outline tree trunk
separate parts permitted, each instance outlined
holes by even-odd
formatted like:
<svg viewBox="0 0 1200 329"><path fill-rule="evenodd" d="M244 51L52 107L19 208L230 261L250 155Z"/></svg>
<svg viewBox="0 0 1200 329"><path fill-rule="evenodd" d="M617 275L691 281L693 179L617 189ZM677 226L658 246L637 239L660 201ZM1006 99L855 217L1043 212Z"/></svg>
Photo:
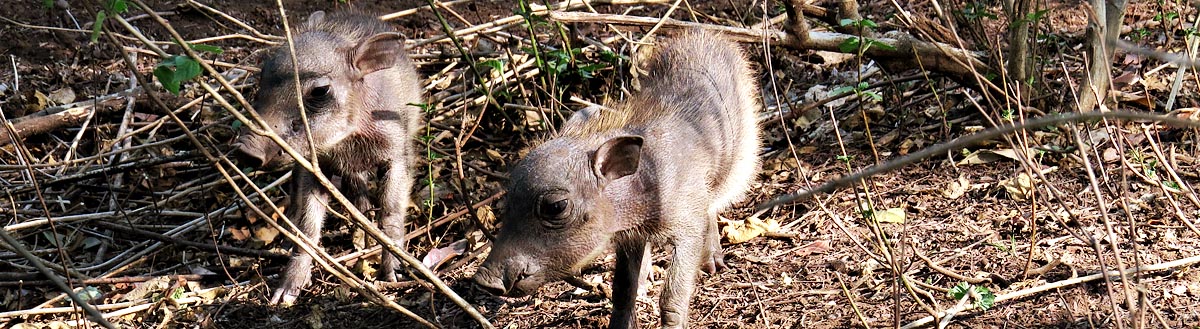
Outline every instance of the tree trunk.
<svg viewBox="0 0 1200 329"><path fill-rule="evenodd" d="M1078 91L1079 101L1078 111L1092 111L1107 97L1111 82L1111 65L1115 49L1107 40L1114 40L1118 37L1123 19L1126 6L1126 0L1090 0L1089 3L1093 10L1094 16L1104 22L1090 21L1088 27L1087 36L1089 45L1088 60L1089 69L1081 87Z"/></svg>

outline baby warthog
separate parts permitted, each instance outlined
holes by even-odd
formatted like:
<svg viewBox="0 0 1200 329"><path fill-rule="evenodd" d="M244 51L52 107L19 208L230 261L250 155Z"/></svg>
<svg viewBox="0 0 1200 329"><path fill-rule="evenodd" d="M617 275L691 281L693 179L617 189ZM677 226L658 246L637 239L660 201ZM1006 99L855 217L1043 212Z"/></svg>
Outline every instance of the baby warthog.
<svg viewBox="0 0 1200 329"><path fill-rule="evenodd" d="M286 45L274 51L261 67L260 88L254 101L255 108L273 131L306 158L315 153L324 172L340 175L343 179L341 188L360 210L367 211L371 205L367 181L381 175L378 200L381 230L398 244L403 245L405 211L408 207L412 178L410 162L413 152L411 135L417 129L420 109L408 104L421 102L421 89L415 69L405 50L403 37L387 24L373 17L360 14L315 12L295 33L294 42L296 64L293 68L291 55ZM291 202L288 211L303 235L317 242L324 222L329 194L307 169L294 165L290 187ZM297 250L283 273L283 283L274 293L270 303L291 303L311 280L312 257ZM263 167L278 167L293 163L294 159L269 138L242 131L239 151ZM395 281L398 259L385 251L378 274L381 280ZM300 116L295 76L299 76L299 86L309 126L305 127Z"/></svg>
<svg viewBox="0 0 1200 329"><path fill-rule="evenodd" d="M724 267L716 224L718 213L741 198L756 174L759 139L755 113L758 108L756 82L739 46L717 34L688 30L660 47L648 62L642 92L623 102L603 108L593 107L578 112L564 126L559 135L534 149L512 169L506 209L494 248L475 275L475 281L486 290L504 296L526 296L547 282L575 276L611 244L616 244L616 267L614 271L612 328L637 327L636 300L641 267L651 265L642 258L649 242L674 251L660 299L661 327L686 328L690 301L699 269L711 271Z"/></svg>

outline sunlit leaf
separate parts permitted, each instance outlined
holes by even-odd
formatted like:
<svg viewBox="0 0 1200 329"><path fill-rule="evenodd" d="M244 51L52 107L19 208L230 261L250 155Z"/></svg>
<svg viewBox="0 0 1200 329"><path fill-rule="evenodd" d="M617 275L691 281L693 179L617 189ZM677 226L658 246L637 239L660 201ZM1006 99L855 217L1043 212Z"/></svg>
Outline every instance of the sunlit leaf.
<svg viewBox="0 0 1200 329"><path fill-rule="evenodd" d="M91 42L97 42L102 28L102 25L107 16L105 11L98 11L96 15L95 21L92 27Z"/></svg>
<svg viewBox="0 0 1200 329"><path fill-rule="evenodd" d="M214 54L219 55L223 53L223 49L217 46L208 45L202 44L188 44L193 50L205 52Z"/></svg>
<svg viewBox="0 0 1200 329"><path fill-rule="evenodd" d="M849 38L845 40L839 44L839 50L845 53L853 53L857 51L861 43L860 39L856 37L852 37L854 38Z"/></svg>

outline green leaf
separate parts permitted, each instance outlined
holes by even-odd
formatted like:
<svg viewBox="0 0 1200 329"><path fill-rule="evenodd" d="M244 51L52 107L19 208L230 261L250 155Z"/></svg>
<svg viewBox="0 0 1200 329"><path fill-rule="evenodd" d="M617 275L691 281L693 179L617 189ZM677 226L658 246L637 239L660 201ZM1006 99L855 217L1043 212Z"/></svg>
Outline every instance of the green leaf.
<svg viewBox="0 0 1200 329"><path fill-rule="evenodd" d="M611 51L606 50L599 53L601 60L606 62L613 63L614 65L618 62L622 60L627 60L627 57L617 54Z"/></svg>
<svg viewBox="0 0 1200 329"><path fill-rule="evenodd" d="M960 282L946 293L952 298L956 300L960 300L968 296L972 291L980 298L972 304L985 311L993 307L995 302L995 296L988 288L980 286L974 286L964 282Z"/></svg>
<svg viewBox="0 0 1200 329"><path fill-rule="evenodd" d="M893 46L888 44L877 40L872 39L868 39L868 43L869 47L878 47L883 49L893 51L897 49Z"/></svg>
<svg viewBox="0 0 1200 329"><path fill-rule="evenodd" d="M853 87L847 86L842 86L834 89L830 92L834 95L840 95L849 93L854 91L855 90Z"/></svg>
<svg viewBox="0 0 1200 329"><path fill-rule="evenodd" d="M882 101L882 96L875 92L867 91L862 93L864 94L864 95L876 102L878 102Z"/></svg>
<svg viewBox="0 0 1200 329"><path fill-rule="evenodd" d="M872 28L876 28L877 24L871 20L869 19L864 19L859 22L859 26L864 27Z"/></svg>
<svg viewBox="0 0 1200 329"><path fill-rule="evenodd" d="M53 8L54 0L43 0L42 4L46 9L50 9Z"/></svg>
<svg viewBox="0 0 1200 329"><path fill-rule="evenodd" d="M487 60L480 63L482 65L486 67L489 67L491 71L503 71L503 62L499 61L501 60L492 59L491 60Z"/></svg>
<svg viewBox="0 0 1200 329"><path fill-rule="evenodd" d="M856 53L861 43L860 39L856 37L852 37L845 40L839 44L839 50L845 53Z"/></svg>
<svg viewBox="0 0 1200 329"><path fill-rule="evenodd" d="M86 301L94 300L103 296L103 293L97 288L93 286L87 286L82 289L78 295L80 298Z"/></svg>
<svg viewBox="0 0 1200 329"><path fill-rule="evenodd" d="M578 72L581 77L586 78L590 78L594 77L593 72L597 71L607 66L606 64L600 63L595 63L593 64L589 64L578 68Z"/></svg>
<svg viewBox="0 0 1200 329"><path fill-rule="evenodd" d="M161 64L154 69L153 74L159 81L163 88L172 93L178 95L180 87L180 82L175 79L175 72L169 67Z"/></svg>
<svg viewBox="0 0 1200 329"><path fill-rule="evenodd" d="M188 57L178 56L176 74L177 79L182 82L190 80L198 76L202 73L202 69L199 63Z"/></svg>
<svg viewBox="0 0 1200 329"><path fill-rule="evenodd" d="M106 6L106 10L114 14L118 14L127 12L128 8L128 3L124 0L110 0Z"/></svg>
<svg viewBox="0 0 1200 329"><path fill-rule="evenodd" d="M181 83L199 76L202 71L199 63L188 57L176 55L171 57L156 65L153 74L159 81L165 89L174 94L178 95L180 90Z"/></svg>
<svg viewBox="0 0 1200 329"><path fill-rule="evenodd" d="M436 112L436 105L427 103L423 103L419 106L425 114L431 114Z"/></svg>
<svg viewBox="0 0 1200 329"><path fill-rule="evenodd" d="M849 26L855 25L856 21L852 19L846 18L844 18L839 21L840 26L844 27Z"/></svg>
<svg viewBox="0 0 1200 329"><path fill-rule="evenodd" d="M1026 20L1031 21L1035 21L1039 20L1045 16L1049 11L1048 9L1043 9L1026 15Z"/></svg>
<svg viewBox="0 0 1200 329"><path fill-rule="evenodd" d="M93 43L97 42L102 28L102 25L107 16L105 11L97 11L96 18L92 28L91 41Z"/></svg>
<svg viewBox="0 0 1200 329"><path fill-rule="evenodd" d="M243 126L243 122L235 119L231 124L231 128L234 130L238 130Z"/></svg>
<svg viewBox="0 0 1200 329"><path fill-rule="evenodd" d="M948 293L952 299L957 300L961 299L968 294L968 290L971 286L965 282L960 282L949 290Z"/></svg>
<svg viewBox="0 0 1200 329"><path fill-rule="evenodd" d="M188 44L193 50L205 52L214 54L219 55L223 53L223 49L217 46L208 45L202 44Z"/></svg>
<svg viewBox="0 0 1200 329"><path fill-rule="evenodd" d="M985 311L993 307L995 302L995 295L988 290L986 287L976 286L974 291L980 296L980 300L975 301L975 306Z"/></svg>

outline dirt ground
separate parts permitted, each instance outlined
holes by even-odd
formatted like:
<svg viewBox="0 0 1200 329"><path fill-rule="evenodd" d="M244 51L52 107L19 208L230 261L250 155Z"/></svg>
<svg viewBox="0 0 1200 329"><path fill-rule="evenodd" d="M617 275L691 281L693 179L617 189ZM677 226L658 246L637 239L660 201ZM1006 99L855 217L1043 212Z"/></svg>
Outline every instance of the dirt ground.
<svg viewBox="0 0 1200 329"><path fill-rule="evenodd" d="M960 311L945 319L951 328L1195 328L1200 321L1200 270L1188 258L1200 256L1200 232L1193 227L1200 205L1190 187L1198 183L1196 131L1142 122L1109 121L1053 126L966 147L888 172L830 194L754 214L756 205L988 127L990 118L1069 112L1084 69L1085 3L1070 0L1045 2L1032 44L1033 70L1018 112L989 100L946 74L885 70L880 63L832 53L744 43L764 89L762 168L745 201L723 214L722 228L737 228L758 220L773 228L746 242L723 241L727 270L702 277L691 303L691 328L826 328L901 327L961 305L947 293L965 281L996 296L991 308ZM0 181L7 195L1 206L6 231L51 264L68 264L91 281L72 280L117 325L128 328L419 328L413 320L369 300L323 270L292 307L267 304L286 258L276 233L242 206L231 185L248 188L246 180L227 184L176 123L143 95L126 111L123 103L79 122L0 146ZM581 63L553 77L514 66L525 59L531 34L547 49L584 48L575 61L602 64L606 58L591 44L605 41L614 53L632 58L629 36L640 38L649 28L588 23L513 25L466 36L463 44L476 63L466 63L453 42L425 42L446 33L425 0L353 1L283 1L290 20L299 21L315 10L359 10L383 15L417 7L417 12L388 21L407 37L435 110L427 117L428 155L420 161L406 249L418 258L460 247L450 258L432 260L439 277L499 328L593 328L607 326L612 306L601 288L590 290L557 281L524 298L495 297L469 280L490 248L484 229L492 229L508 167L551 132L539 122L557 123L581 106L570 97L601 103L631 89L628 60L585 72ZM89 42L91 24L100 3L59 1L70 9L31 1L0 6L0 107L7 123L58 106L127 90L130 75L120 48L107 41ZM54 328L83 317L22 256L0 249L0 328ZM1115 60L1112 109L1163 112L1170 98L1174 115L1187 118L1197 111L1197 77L1183 73L1180 92L1171 98L1177 68L1120 50ZM1122 38L1147 49L1182 53L1197 12L1190 4L1135 3L1127 11ZM157 91L214 154L230 155L238 123L193 81L178 96ZM457 306L410 271L402 282L380 285L386 294L425 319L447 328L479 327ZM672 15L673 19L746 28L783 13L781 5L754 1L690 0ZM1001 5L949 3L965 47L994 55L1008 43ZM182 0L150 3L186 40L253 34L229 20ZM211 58L219 70L251 72L235 84L247 95L254 94L254 72L269 44L248 36L205 41L224 50ZM200 2L269 36L284 35L279 10L270 2L213 0ZM321 244L362 277L370 277L379 254L356 251L355 232L343 221L331 218ZM447 2L440 10L452 29L504 20L518 11L518 3L506 1ZM781 113L817 102L839 86L856 84L860 68L878 88L879 101L845 98L804 113ZM639 298L639 319L644 326L658 323L658 298L671 255L658 249L647 295ZM891 1L862 1L860 11L881 29L918 34L928 30L902 24ZM598 13L661 17L671 4L594 5ZM152 40L170 44L167 30L136 9L122 16ZM136 52L141 85L160 59L134 38L118 38L127 51ZM495 104L486 106L473 83L489 59L506 66L482 77L497 81ZM611 283L612 255L583 270L583 282ZM924 24L939 25L930 2L901 7ZM285 173L242 170L259 186L267 186ZM480 128L456 150L454 137L476 122ZM1014 160L1013 145L1026 145L1032 165ZM1094 274L1142 266L1144 270L1124 276ZM267 194L281 205L286 192L276 187ZM963 19L967 12L994 14L1000 18ZM238 248L214 253L212 244ZM34 222L56 217L55 226ZM131 35L110 21L117 34Z"/></svg>

